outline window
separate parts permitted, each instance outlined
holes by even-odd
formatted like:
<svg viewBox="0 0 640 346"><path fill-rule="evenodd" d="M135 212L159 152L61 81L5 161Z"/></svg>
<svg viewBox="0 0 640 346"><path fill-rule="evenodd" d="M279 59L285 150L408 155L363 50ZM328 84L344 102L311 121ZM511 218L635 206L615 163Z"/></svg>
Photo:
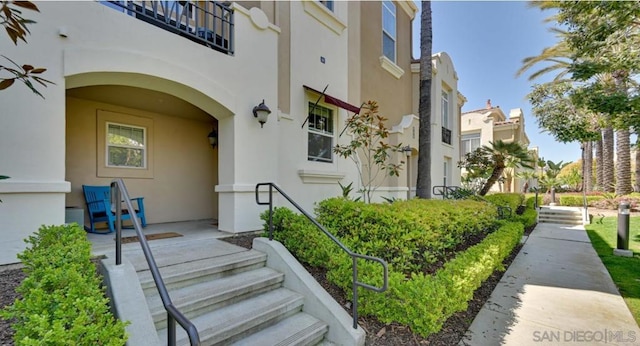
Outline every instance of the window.
<svg viewBox="0 0 640 346"><path fill-rule="evenodd" d="M328 10L333 11L334 9L334 1L332 0L320 0L319 2L323 4Z"/></svg>
<svg viewBox="0 0 640 346"><path fill-rule="evenodd" d="M386 0L382 2L382 28L383 26L382 39L383 55L396 64L396 8L392 1Z"/></svg>
<svg viewBox="0 0 640 346"><path fill-rule="evenodd" d="M442 127L448 129L450 128L449 117L449 106L448 93L445 91L442 92L441 107L442 123Z"/></svg>
<svg viewBox="0 0 640 346"><path fill-rule="evenodd" d="M308 161L332 162L333 136L333 110L317 105L314 108L314 103L309 102L308 149Z"/></svg>
<svg viewBox="0 0 640 346"><path fill-rule="evenodd" d="M106 167L133 168L146 168L146 128L107 122L106 139Z"/></svg>
<svg viewBox="0 0 640 346"><path fill-rule="evenodd" d="M475 150L480 147L480 133L477 133L473 134L467 134L462 136L461 144L462 148L462 154L463 156Z"/></svg>

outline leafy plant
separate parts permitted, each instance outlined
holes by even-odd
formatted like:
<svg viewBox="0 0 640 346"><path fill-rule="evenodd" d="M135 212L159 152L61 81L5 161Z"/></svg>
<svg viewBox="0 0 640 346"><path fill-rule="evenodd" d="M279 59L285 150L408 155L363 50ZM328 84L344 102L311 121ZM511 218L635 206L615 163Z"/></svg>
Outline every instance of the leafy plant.
<svg viewBox="0 0 640 346"><path fill-rule="evenodd" d="M341 184L339 181L338 183L341 189L342 195L343 198L347 199L351 199L351 193L353 190L353 186L352 188L353 182L351 182L347 185L346 186ZM359 196L352 200L357 201L361 199L361 196Z"/></svg>
<svg viewBox="0 0 640 346"><path fill-rule="evenodd" d="M382 171L388 176L398 176L404 162L397 164L391 162L392 154L401 151L401 144L392 146L385 142L389 135L389 131L385 125L386 118L378 114L378 104L374 101L368 101L362 108L361 112L352 116L346 120L346 126L353 139L347 144L334 146L334 152L344 158L351 158L356 165L361 182L363 195L365 203L371 203L372 194L380 185L379 175Z"/></svg>
<svg viewBox="0 0 640 346"><path fill-rule="evenodd" d="M21 9L25 9L39 12L37 6L30 1L2 1L0 9L0 23L5 29L8 35L16 46L20 40L26 43L26 36L30 33L28 25L36 23L35 21L23 18ZM52 84L56 84L39 76L47 70L41 67L37 68L27 64L20 65L2 54L2 57L9 61L12 66L6 66L0 65L0 72L6 72L12 77L4 77L0 76L0 90L6 89L13 85L16 80L20 81L28 87L33 92L40 97L45 98L35 87L32 80L47 88L47 83Z"/></svg>
<svg viewBox="0 0 640 346"><path fill-rule="evenodd" d="M106 297L94 264L90 261L91 245L85 236L85 232L76 224L60 226L43 226L33 235L24 240L30 246L17 257L22 261L27 276L16 290L22 296L0 313L3 318L17 320L11 327L15 330L14 341L18 345L124 345L126 340L125 323L116 320L109 309L109 301Z"/></svg>

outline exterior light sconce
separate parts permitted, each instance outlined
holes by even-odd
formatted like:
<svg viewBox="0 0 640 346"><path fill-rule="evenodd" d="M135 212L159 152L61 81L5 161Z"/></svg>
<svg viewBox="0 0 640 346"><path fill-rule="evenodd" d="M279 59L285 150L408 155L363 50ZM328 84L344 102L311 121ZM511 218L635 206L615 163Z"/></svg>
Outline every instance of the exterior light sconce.
<svg viewBox="0 0 640 346"><path fill-rule="evenodd" d="M253 110L253 114L260 124L262 129L264 123L266 123L269 115L272 111L265 105L264 100L259 104L260 105L254 107Z"/></svg>
<svg viewBox="0 0 640 346"><path fill-rule="evenodd" d="M215 129L211 129L213 130L208 134L208 139L210 144L213 149L217 146L218 140L218 134L216 130Z"/></svg>
<svg viewBox="0 0 640 346"><path fill-rule="evenodd" d="M407 157L407 158L411 156L411 154L412 150L410 146L406 146L401 149L402 151L403 152L404 152Z"/></svg>

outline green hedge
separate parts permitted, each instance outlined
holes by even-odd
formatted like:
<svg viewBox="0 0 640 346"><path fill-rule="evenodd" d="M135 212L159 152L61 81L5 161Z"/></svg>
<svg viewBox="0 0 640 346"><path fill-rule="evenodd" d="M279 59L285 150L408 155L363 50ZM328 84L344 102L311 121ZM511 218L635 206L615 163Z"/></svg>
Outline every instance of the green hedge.
<svg viewBox="0 0 640 346"><path fill-rule="evenodd" d="M124 345L126 341L125 324L115 319L109 308L109 301L106 297L95 267L91 260L91 244L87 241L85 232L77 224L61 226L43 226L32 236L28 237L25 241L29 246L18 257L24 265L24 270L27 276L16 290L23 296L0 313L4 319L17 319L12 327L15 331L14 339L16 345Z"/></svg>
<svg viewBox="0 0 640 346"><path fill-rule="evenodd" d="M491 230L495 227L496 209L486 203L464 200L428 200L414 199L407 201L397 201L392 204L368 204L346 200L342 198L333 198L319 202L316 212L318 221L342 239L345 244L363 253L385 259L395 270L407 273L422 271L424 267L441 260L457 246L473 235Z"/></svg>
<svg viewBox="0 0 640 346"><path fill-rule="evenodd" d="M410 326L411 330L423 336L438 332L446 320L455 313L467 309L467 302L471 300L476 289L496 270L504 270L502 263L520 241L523 233L523 226L518 223L505 223L497 231L487 236L484 241L459 254L452 260L446 263L443 268L433 275L426 275L422 273L413 273L409 279L401 273L394 271L389 272L389 289L382 294L360 289L358 303L362 314L374 315L383 322L389 323L394 321L404 325ZM329 272L327 277L348 292L351 282L340 278L350 278L351 269L349 258L343 258L338 268ZM359 280L370 284L381 285L381 270L378 264L361 262L359 266Z"/></svg>
<svg viewBox="0 0 640 346"><path fill-rule="evenodd" d="M578 206L582 207L583 205L583 197L581 196L562 196L562 194L559 198L559 202L561 206ZM602 196L586 196L588 206L593 206L593 202L595 202L606 199Z"/></svg>
<svg viewBox="0 0 640 346"><path fill-rule="evenodd" d="M493 194L487 195L483 197L488 201L498 206L506 206L510 207L513 213L515 213L518 206L522 205L525 200L524 194L518 193L497 193Z"/></svg>
<svg viewBox="0 0 640 346"><path fill-rule="evenodd" d="M417 200L380 205L372 205L340 199L330 199L319 204L317 214L325 226L355 252L384 258L390 263L389 290L382 294L360 289L359 309L361 313L374 315L383 322L395 321L410 326L412 330L424 336L438 331L446 319L456 312L465 310L475 291L495 270L503 270L502 262L519 242L524 229L522 224L513 222L496 222L495 206L488 203L468 201ZM299 260L328 270L327 278L340 287L350 296L351 284L351 259L304 217L284 208L276 208L274 212L275 238L283 243ZM427 244L433 248L438 248L437 242L449 243L451 239L446 236L443 227L448 230L462 224L470 232L476 232L477 228L472 225L474 221L494 231L480 243L460 253L432 275L426 275L418 263L431 263L432 257L421 251L417 243ZM359 280L375 286L382 286L382 268L378 263L358 260ZM407 260L412 265L402 265L401 260ZM380 254L386 246L388 252ZM485 223L485 218L493 218Z"/></svg>

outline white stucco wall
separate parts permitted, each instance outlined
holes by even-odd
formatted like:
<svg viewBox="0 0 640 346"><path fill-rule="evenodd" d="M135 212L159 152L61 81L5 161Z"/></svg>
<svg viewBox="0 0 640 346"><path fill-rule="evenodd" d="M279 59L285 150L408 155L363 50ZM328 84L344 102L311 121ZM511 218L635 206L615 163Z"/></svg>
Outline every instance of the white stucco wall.
<svg viewBox="0 0 640 346"><path fill-rule="evenodd" d="M40 89L46 99L37 97L22 85L16 85L0 93L3 123L0 127L0 174L11 176L10 180L0 182L0 231L5 239L25 238L41 224L59 224L64 222L65 193L69 191L69 183L65 181L65 88L107 84L135 86L169 93L194 104L218 119L219 129L219 184L216 188L220 195L219 226L221 230L240 231L260 228L259 209L254 200L253 187L257 181L276 179L278 170L272 159L277 156L278 140L275 116L262 129L252 114L252 108L264 99L266 104L275 106L277 98L277 42L279 29L267 23L263 12L235 7L235 52L233 56L225 55L148 24L96 2L38 2L40 13L25 13L23 17L35 20L27 44L12 45L6 35L0 35L3 53L15 61L49 69L43 76L56 84ZM2 264L11 261L3 257Z"/></svg>

